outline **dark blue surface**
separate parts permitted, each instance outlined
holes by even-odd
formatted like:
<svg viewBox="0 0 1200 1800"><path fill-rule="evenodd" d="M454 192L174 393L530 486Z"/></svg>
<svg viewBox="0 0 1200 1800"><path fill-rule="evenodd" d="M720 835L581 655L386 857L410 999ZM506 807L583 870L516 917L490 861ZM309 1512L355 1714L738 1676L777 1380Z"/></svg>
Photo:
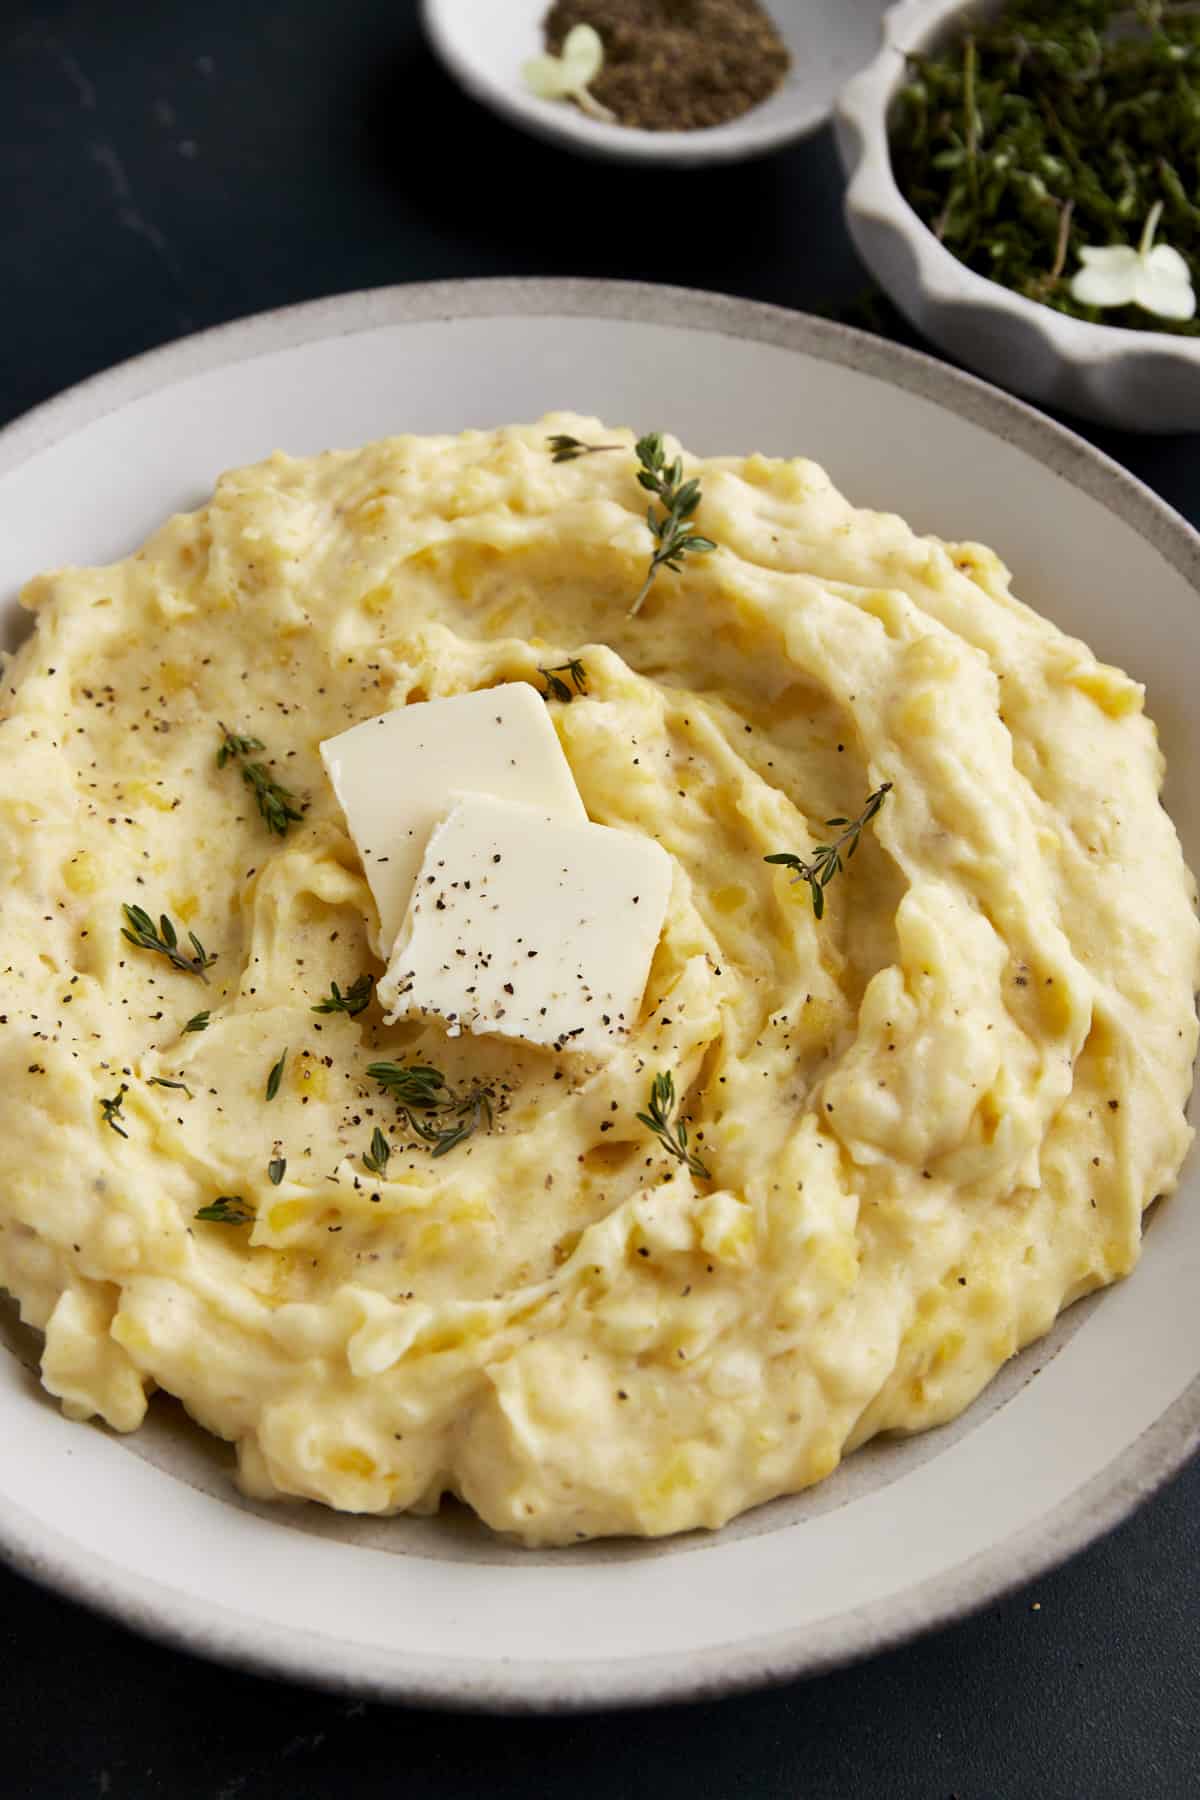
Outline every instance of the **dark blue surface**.
<svg viewBox="0 0 1200 1800"><path fill-rule="evenodd" d="M627 276L713 288L812 310L843 309L865 285L841 224L838 168L827 137L757 164L710 175L665 176L576 162L512 133L457 95L424 49L411 0L293 0L291 7L195 0L0 0L0 422L110 363L187 332L269 307L363 286L419 279L525 273ZM1195 1464L1124 1527L1061 1571L972 1620L852 1670L748 1698L677 1710L573 1720L462 1719L336 1700L208 1666L142 1641L0 1570L0 1795L252 1800L259 1796L598 1796L906 1800L1194 1800L1200 1789L1200 1466ZM1198 522L1200 441L1094 434L1102 445Z"/></svg>

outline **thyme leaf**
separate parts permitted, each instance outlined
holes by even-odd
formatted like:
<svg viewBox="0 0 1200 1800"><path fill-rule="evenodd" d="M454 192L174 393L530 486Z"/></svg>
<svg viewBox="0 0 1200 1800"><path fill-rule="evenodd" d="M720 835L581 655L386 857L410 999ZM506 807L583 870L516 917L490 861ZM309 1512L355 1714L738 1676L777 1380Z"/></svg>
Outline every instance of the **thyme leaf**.
<svg viewBox="0 0 1200 1800"><path fill-rule="evenodd" d="M267 1102L273 1101L278 1094L284 1072L289 1049L285 1049L270 1071L266 1085L265 1096Z"/></svg>
<svg viewBox="0 0 1200 1800"><path fill-rule="evenodd" d="M815 917L821 920L824 910L824 890L855 853L865 827L876 816L892 786L892 782L885 782L869 796L861 812L854 821L838 816L825 820L827 828L841 827L840 835L831 842L814 844L811 858L806 860L792 853L775 853L765 857L764 862L789 867L793 872L793 882L802 881L808 883Z"/></svg>
<svg viewBox="0 0 1200 1800"><path fill-rule="evenodd" d="M707 553L716 549L715 541L691 531L689 524L699 505L701 496L699 480L683 481L682 459L678 456L668 465L661 433L650 433L637 440L636 451L640 466L637 478L643 489L657 497L663 509L659 516L652 503L647 511L647 524L655 543L645 580L629 610L630 618L639 613L660 567L678 571L684 556L690 553Z"/></svg>
<svg viewBox="0 0 1200 1800"><path fill-rule="evenodd" d="M239 1226L252 1223L256 1215L254 1211L240 1195L219 1196L214 1202L200 1208L193 1217L199 1221L235 1225Z"/></svg>
<svg viewBox="0 0 1200 1800"><path fill-rule="evenodd" d="M394 1063L377 1063L369 1066L367 1073L398 1101L406 1126L440 1158L481 1128L490 1129L493 1122L494 1091L489 1084L476 1082L461 1096L456 1096L448 1087L441 1072L428 1065L402 1065Z"/></svg>
<svg viewBox="0 0 1200 1800"><path fill-rule="evenodd" d="M336 982L331 982L331 993L311 1008L315 1012L326 1014L344 1012L351 1016L356 1016L365 1010L371 1000L375 978L368 973L359 977L343 994Z"/></svg>
<svg viewBox="0 0 1200 1800"><path fill-rule="evenodd" d="M647 1112L636 1114L637 1119L657 1136L664 1149L677 1160L685 1165L694 1176L711 1180L710 1172L695 1151L689 1149L689 1136L687 1122L681 1116L672 1122L671 1116L677 1106L673 1076L669 1071L656 1074L652 1083Z"/></svg>
<svg viewBox="0 0 1200 1800"><path fill-rule="evenodd" d="M304 814L295 806L296 795L275 780L264 762L246 760L266 747L260 739L233 733L222 723L218 722L223 737L216 759L219 770L232 760L238 762L243 780L252 791L260 814L272 834L286 836L290 823L300 821Z"/></svg>
<svg viewBox="0 0 1200 1800"><path fill-rule="evenodd" d="M184 1091L190 1100L193 1096L192 1093L185 1082L156 1077L149 1077L146 1085Z"/></svg>
<svg viewBox="0 0 1200 1800"><path fill-rule="evenodd" d="M409 1115L408 1123L419 1138L431 1147L433 1158L444 1156L480 1128L490 1129L493 1122L493 1091L487 1084L475 1082L462 1098L451 1101L439 1111L437 1116L450 1119L450 1123L439 1127L427 1119Z"/></svg>
<svg viewBox="0 0 1200 1800"><path fill-rule="evenodd" d="M217 959L217 955L207 953L194 932L188 934L194 953L191 957L180 949L177 931L167 914L160 915L159 927L140 906L125 904L122 909L126 923L120 934L134 946L164 956L173 967L183 972L196 975L203 981L207 981L206 971Z"/></svg>
<svg viewBox="0 0 1200 1800"><path fill-rule="evenodd" d="M119 1135L127 1139L129 1135L120 1122L124 1097L127 1091L127 1084L122 1083L115 1097L101 1098L99 1104L103 1118L103 1122Z"/></svg>
<svg viewBox="0 0 1200 1800"><path fill-rule="evenodd" d="M430 1110L444 1104L446 1084L444 1076L434 1067L426 1065L405 1065L389 1062L379 1062L368 1065L367 1076L376 1081L404 1107L420 1110Z"/></svg>
<svg viewBox="0 0 1200 1800"><path fill-rule="evenodd" d="M282 1182L287 1168L287 1160L282 1157L276 1157L269 1162L267 1171L269 1179L272 1185L277 1186Z"/></svg>
<svg viewBox="0 0 1200 1800"><path fill-rule="evenodd" d="M588 678L584 663L578 659L572 659L561 665L538 668L538 673L546 678L547 690L543 697L547 702L550 698L569 705L577 693L585 696L588 691Z"/></svg>
<svg viewBox="0 0 1200 1800"><path fill-rule="evenodd" d="M552 452L552 462L557 463L570 462L582 456L618 450L624 447L619 444L589 444L567 434L556 434L546 438Z"/></svg>
<svg viewBox="0 0 1200 1800"><path fill-rule="evenodd" d="M184 1034L199 1032L207 1029L211 1018L211 1012L206 1010L198 1013L188 1020L182 1029Z"/></svg>
<svg viewBox="0 0 1200 1800"><path fill-rule="evenodd" d="M386 1178L387 1169L391 1153L390 1144L380 1128L376 1127L373 1133L369 1151L364 1153L362 1159L364 1167L371 1173L377 1175L382 1179Z"/></svg>

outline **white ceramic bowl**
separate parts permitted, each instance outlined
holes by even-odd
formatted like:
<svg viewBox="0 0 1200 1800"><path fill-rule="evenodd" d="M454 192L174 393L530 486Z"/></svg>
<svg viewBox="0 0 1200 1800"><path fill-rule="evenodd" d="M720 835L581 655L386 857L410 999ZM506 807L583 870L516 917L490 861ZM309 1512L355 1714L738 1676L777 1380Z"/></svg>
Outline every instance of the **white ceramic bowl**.
<svg viewBox="0 0 1200 1800"><path fill-rule="evenodd" d="M716 127L686 132L648 132L592 119L571 103L542 100L527 90L521 72L524 62L543 50L541 23L552 0L422 0L423 21L433 48L451 74L469 94L517 126L575 152L620 161L681 167L737 161L771 151L818 128L827 118L839 88L876 50L883 7L879 0L768 0L770 12L793 57L792 68L779 92L741 117Z"/></svg>
<svg viewBox="0 0 1200 1800"><path fill-rule="evenodd" d="M720 1532L526 1552L493 1538L453 1507L430 1519L335 1515L315 1506L260 1506L235 1493L230 1452L160 1395L143 1430L127 1438L67 1421L35 1380L39 1343L0 1302L0 1559L175 1645L272 1672L388 1699L538 1710L696 1698L844 1663L953 1618L1040 1572L1110 1527L1200 1442L1200 1162L1190 1157L1178 1193L1157 1206L1135 1276L1079 1304L1005 1369L962 1417L936 1432L868 1444L818 1487L749 1512ZM899 510L918 530L994 543L1025 600L1144 680L1169 767L1167 798L1192 867L1200 867L1200 537L1113 462L1025 406L936 361L833 323L739 300L638 284L524 280L374 289L266 315L170 345L84 384L0 433L0 647L11 648L30 627L15 594L34 569L121 558L172 512L204 503L218 472L284 448L301 456L399 431L434 432L534 418L555 405L675 433L699 454L815 454L858 505Z"/></svg>
<svg viewBox="0 0 1200 1800"><path fill-rule="evenodd" d="M884 43L875 60L849 83L839 97L834 115L839 148L849 179L846 201L847 224L860 254L879 283L918 330L964 364L1004 386L1035 400L1109 425L1150 432L1200 429L1200 339L1079 321L1027 299L966 268L937 239L904 199L893 176L888 145L888 114L905 75L905 54L930 48L952 28L960 16L980 9L959 0L901 0L884 17Z"/></svg>

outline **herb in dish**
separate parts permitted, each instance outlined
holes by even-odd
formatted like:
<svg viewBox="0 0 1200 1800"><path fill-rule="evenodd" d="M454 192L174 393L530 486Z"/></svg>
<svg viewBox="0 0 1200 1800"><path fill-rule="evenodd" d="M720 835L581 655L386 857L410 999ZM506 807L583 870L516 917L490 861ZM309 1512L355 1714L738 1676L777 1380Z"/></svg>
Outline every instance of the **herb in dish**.
<svg viewBox="0 0 1200 1800"><path fill-rule="evenodd" d="M304 815L294 804L296 796L273 778L264 762L247 760L266 747L258 738L234 734L221 723L222 742L217 754L217 766L222 769L230 760L238 762L243 780L252 790L261 816L272 834L285 836L291 822L299 822Z"/></svg>
<svg viewBox="0 0 1200 1800"><path fill-rule="evenodd" d="M184 1034L200 1032L208 1028L211 1018L211 1012L206 1010L192 1016L186 1023L182 1029Z"/></svg>
<svg viewBox="0 0 1200 1800"><path fill-rule="evenodd" d="M366 1073L398 1101L405 1123L421 1141L431 1147L434 1157L442 1157L480 1128L490 1129L493 1121L494 1092L488 1084L475 1082L462 1097L455 1097L439 1070L427 1065L405 1065L384 1062L370 1065ZM445 1120L445 1124L432 1123L429 1114ZM373 1139L372 1152L377 1148Z"/></svg>
<svg viewBox="0 0 1200 1800"><path fill-rule="evenodd" d="M146 1085L156 1086L168 1089L184 1091L189 1099L193 1097L191 1091L184 1082L157 1077L149 1077Z"/></svg>
<svg viewBox="0 0 1200 1800"><path fill-rule="evenodd" d="M684 483L682 460L679 456L667 464L662 434L650 433L637 440L636 451L640 465L637 480L643 488L657 497L663 508L661 515L656 515L653 504L647 510L647 524L656 544L644 582L629 610L631 618L639 612L661 566L678 571L684 556L690 553L708 553L717 548L711 539L690 531L688 524L701 502L700 483L695 478Z"/></svg>
<svg viewBox="0 0 1200 1800"><path fill-rule="evenodd" d="M767 863L785 866L793 870L793 881L803 881L809 885L814 915L818 920L823 917L825 889L858 849L863 829L876 816L893 785L886 781L869 796L859 816L854 821L838 815L825 821L827 828L842 827L839 836L830 843L815 844L810 859L804 859L792 853L776 853L763 858Z"/></svg>
<svg viewBox="0 0 1200 1800"><path fill-rule="evenodd" d="M587 695L587 675L584 663L576 658L566 663L549 667L539 667L538 673L546 679L547 690L543 697L548 700L553 699L569 705L576 694Z"/></svg>
<svg viewBox="0 0 1200 1800"><path fill-rule="evenodd" d="M1194 279L1200 267L1200 209L1195 200L1197 156L1200 152L1200 14L1194 6L1108 0L1020 0L943 49L910 58L911 78L899 95L892 127L892 159L898 185L914 209L959 261L1016 292L1082 320L1196 335L1200 324L1180 300L1179 281L1101 289L1079 279L1086 251L1121 249L1163 262L1164 250L1180 257Z"/></svg>
<svg viewBox="0 0 1200 1800"><path fill-rule="evenodd" d="M673 1077L670 1072L660 1072L653 1079L647 1112L635 1116L658 1137L664 1149L677 1160L684 1164L694 1176L704 1179L711 1179L710 1172L696 1153L688 1148L689 1136L687 1122L681 1117L672 1122L671 1116L677 1106Z"/></svg>
<svg viewBox="0 0 1200 1800"><path fill-rule="evenodd" d="M126 903L122 909L126 923L120 934L134 946L163 956L179 971L195 975L207 982L206 970L217 960L217 955L207 953L195 934L189 931L189 938L195 955L189 956L180 949L177 931L169 917L161 914L158 928L143 908ZM186 1029L200 1029L193 1021Z"/></svg>
<svg viewBox="0 0 1200 1800"><path fill-rule="evenodd" d="M618 450L625 446L618 444L589 444L568 434L556 434L546 438L552 452L551 460L555 463L563 463L572 461L584 456Z"/></svg>
<svg viewBox="0 0 1200 1800"><path fill-rule="evenodd" d="M386 1178L387 1169L391 1153L389 1142L380 1128L376 1127L373 1132L370 1149L364 1153L362 1159L364 1167L370 1173L378 1175L381 1179Z"/></svg>
<svg viewBox="0 0 1200 1800"><path fill-rule="evenodd" d="M240 1226L252 1223L255 1217L254 1211L240 1195L221 1196L213 1202L199 1209L194 1216L195 1220Z"/></svg>
<svg viewBox="0 0 1200 1800"><path fill-rule="evenodd" d="M100 1098L99 1103L104 1122L115 1132L124 1138L128 1138L128 1133L123 1127L121 1121L124 1096L128 1090L126 1085L122 1084L117 1094L110 1098Z"/></svg>
<svg viewBox="0 0 1200 1800"><path fill-rule="evenodd" d="M288 1054L286 1047L278 1060L271 1068L266 1086L265 1097L267 1102L273 1101L277 1097L285 1068Z"/></svg>
<svg viewBox="0 0 1200 1800"><path fill-rule="evenodd" d="M331 982L331 993L311 1008L314 1012L329 1014L343 1012L351 1016L356 1016L365 1010L370 1003L374 986L374 977L368 973L359 977L343 994L336 982Z"/></svg>
<svg viewBox="0 0 1200 1800"><path fill-rule="evenodd" d="M268 1177L272 1185L276 1186L280 1185L286 1172L287 1162L285 1158L277 1157L271 1160L268 1165Z"/></svg>
<svg viewBox="0 0 1200 1800"><path fill-rule="evenodd" d="M651 131L698 130L733 120L767 99L782 83L790 66L790 55L767 10L756 0L556 0L543 23L548 52L568 51L577 32L586 24L595 40L595 67L588 66L586 80L591 109L600 103L620 125Z"/></svg>

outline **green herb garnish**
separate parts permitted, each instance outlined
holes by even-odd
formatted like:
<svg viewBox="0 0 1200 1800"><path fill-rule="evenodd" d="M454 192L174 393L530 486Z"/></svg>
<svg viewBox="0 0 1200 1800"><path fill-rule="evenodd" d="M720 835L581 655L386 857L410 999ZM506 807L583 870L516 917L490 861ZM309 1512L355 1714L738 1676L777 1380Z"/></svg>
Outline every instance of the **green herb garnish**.
<svg viewBox="0 0 1200 1800"><path fill-rule="evenodd" d="M637 440L636 452L641 466L637 478L640 485L659 499L664 510L659 517L652 503L647 512L647 524L656 543L644 582L629 610L631 618L639 613L660 566L678 571L685 554L712 552L717 546L711 539L689 531L688 523L698 508L701 496L699 480L683 481L682 459L677 456L672 463L667 464L662 434L650 433Z"/></svg>
<svg viewBox="0 0 1200 1800"><path fill-rule="evenodd" d="M211 1017L210 1011L202 1011L188 1020L182 1029L184 1033L193 1033L202 1031L208 1028Z"/></svg>
<svg viewBox="0 0 1200 1800"><path fill-rule="evenodd" d="M184 1091L189 1099L193 1097L191 1091L184 1082L157 1077L149 1077L146 1085L157 1086L164 1088Z"/></svg>
<svg viewBox="0 0 1200 1800"><path fill-rule="evenodd" d="M452 1122L442 1126L431 1124L428 1118L409 1116L408 1123L417 1136L430 1147L435 1158L446 1154L481 1128L490 1129L493 1121L493 1090L486 1084L475 1082L462 1098L450 1101L438 1113L438 1117L449 1118Z"/></svg>
<svg viewBox="0 0 1200 1800"><path fill-rule="evenodd" d="M391 1152L389 1142L380 1128L376 1127L373 1133L369 1151L365 1152L362 1159L364 1166L370 1173L378 1175L382 1179L386 1177Z"/></svg>
<svg viewBox="0 0 1200 1800"><path fill-rule="evenodd" d="M688 1148L688 1126L682 1117L672 1122L671 1115L675 1109L676 1099L673 1075L669 1072L660 1072L653 1079L647 1111L635 1116L658 1137L664 1149L686 1166L695 1177L711 1179L710 1172L696 1153Z"/></svg>
<svg viewBox="0 0 1200 1800"><path fill-rule="evenodd" d="M213 1202L199 1209L194 1216L196 1220L241 1226L252 1223L255 1217L254 1211L240 1195L222 1196Z"/></svg>
<svg viewBox="0 0 1200 1800"><path fill-rule="evenodd" d="M404 1065L388 1062L381 1062L368 1065L367 1076L376 1081L404 1107L419 1110L431 1110L445 1103L446 1085L444 1076L435 1068L425 1065Z"/></svg>
<svg viewBox="0 0 1200 1800"><path fill-rule="evenodd" d="M398 1101L406 1124L421 1141L430 1146L435 1157L445 1155L481 1127L491 1128L493 1120L493 1090L488 1084L475 1082L461 1098L453 1094L439 1070L427 1065L403 1065L392 1063L377 1063L369 1066L366 1073ZM431 1123L430 1114L447 1123Z"/></svg>
<svg viewBox="0 0 1200 1800"><path fill-rule="evenodd" d="M793 881L804 881L809 885L814 915L821 920L824 910L824 890L855 853L864 828L876 816L892 786L892 782L885 782L869 796L860 815L852 821L840 816L827 819L825 823L828 828L842 827L840 834L832 843L819 843L814 846L811 859L806 860L792 853L776 853L765 857L764 862L789 867L793 872Z"/></svg>
<svg viewBox="0 0 1200 1800"><path fill-rule="evenodd" d="M270 1071L266 1086L265 1097L267 1102L273 1101L279 1091L289 1051L286 1048Z"/></svg>
<svg viewBox="0 0 1200 1800"><path fill-rule="evenodd" d="M216 758L218 768L222 768L232 759L239 763L243 780L253 791L260 814L273 834L285 836L290 823L300 821L304 814L293 804L297 796L274 780L264 762L246 760L266 747L260 739L234 734L220 723L223 738Z"/></svg>
<svg viewBox="0 0 1200 1800"><path fill-rule="evenodd" d="M910 79L898 96L892 124L891 155L898 184L913 208L952 253L973 270L1053 309L1091 321L1198 335L1200 319L1171 319L1130 305L1104 310L1074 298L1070 287L1084 248L1130 245L1160 202L1164 235L1200 277L1200 206L1197 202L1197 156L1200 151L1200 14L1194 5L1122 0L1018 0L938 51L909 57Z"/></svg>
<svg viewBox="0 0 1200 1800"><path fill-rule="evenodd" d="M287 1162L285 1158L277 1157L268 1162L268 1177L272 1185L277 1186L282 1182L287 1168Z"/></svg>
<svg viewBox="0 0 1200 1800"><path fill-rule="evenodd" d="M122 909L126 924L120 934L134 946L162 955L179 971L196 975L203 981L207 981L205 970L218 960L215 954L208 954L194 933L189 931L189 939L195 955L189 956L179 948L177 932L168 916L161 914L158 928L143 908L126 903Z"/></svg>
<svg viewBox="0 0 1200 1800"><path fill-rule="evenodd" d="M103 1118L103 1122L119 1135L127 1139L129 1135L120 1122L124 1097L128 1090L126 1084L122 1084L117 1094L111 1098L100 1098L99 1103Z"/></svg>
<svg viewBox="0 0 1200 1800"><path fill-rule="evenodd" d="M331 982L331 994L314 1005L311 1010L325 1014L344 1012L351 1016L356 1016L366 1009L371 1000L375 979L370 973L360 976L343 994L336 982Z"/></svg>
<svg viewBox="0 0 1200 1800"><path fill-rule="evenodd" d="M565 663L549 667L539 667L538 673L546 678L547 690L543 697L547 700L553 699L569 705L576 694L586 695L588 688L588 679L585 666L580 659L572 659Z"/></svg>
<svg viewBox="0 0 1200 1800"><path fill-rule="evenodd" d="M567 434L555 434L546 439L552 451L552 461L556 463L568 462L587 455L618 450L624 447L619 444L589 444Z"/></svg>

